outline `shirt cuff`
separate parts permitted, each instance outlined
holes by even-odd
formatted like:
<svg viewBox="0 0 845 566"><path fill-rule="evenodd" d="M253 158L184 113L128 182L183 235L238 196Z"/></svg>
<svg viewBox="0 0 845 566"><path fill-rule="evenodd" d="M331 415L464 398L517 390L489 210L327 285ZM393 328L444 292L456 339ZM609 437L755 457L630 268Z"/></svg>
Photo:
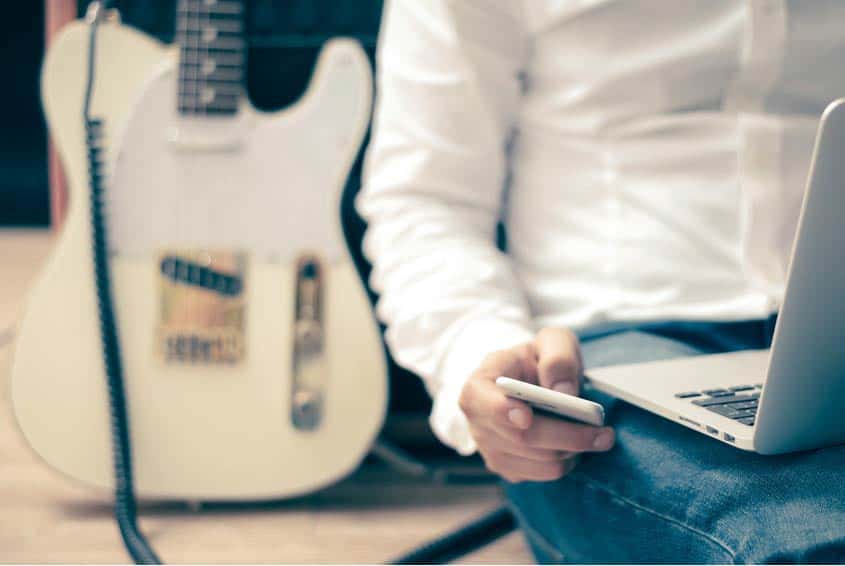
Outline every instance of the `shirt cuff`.
<svg viewBox="0 0 845 566"><path fill-rule="evenodd" d="M467 420L458 403L461 391L467 379L480 365L485 356L495 351L506 349L533 340L535 333L529 326L497 319L484 318L471 322L463 328L453 341L441 367L441 387L435 397L430 418L430 425L437 438L463 455L471 455L476 449L476 445L470 434Z"/></svg>

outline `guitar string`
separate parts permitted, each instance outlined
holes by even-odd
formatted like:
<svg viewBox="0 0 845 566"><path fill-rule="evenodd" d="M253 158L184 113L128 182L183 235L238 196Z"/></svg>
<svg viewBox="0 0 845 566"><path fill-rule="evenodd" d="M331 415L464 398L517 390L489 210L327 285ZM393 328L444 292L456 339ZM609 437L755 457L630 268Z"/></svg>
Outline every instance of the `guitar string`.
<svg viewBox="0 0 845 566"><path fill-rule="evenodd" d="M203 319L203 325L214 327L216 323L216 313L220 308L219 304L223 299L212 292L200 286L198 292L204 295L209 294L205 297L210 303L208 311L200 314ZM216 36L211 31L211 12L214 5L214 0L204 0L205 16L205 24L200 34L205 44L204 61L210 60L210 44ZM210 92L209 101L214 102L216 98L216 87L207 85L214 84L210 77L212 73L206 73L205 69L201 69L202 75L203 88ZM208 268L213 265L212 249L206 249L201 254L201 264ZM206 203L205 209L206 225L207 230L210 231L213 218L212 207ZM205 328L206 333L204 340L213 340L213 332L208 332L209 328ZM205 345L201 350L202 354L206 355ZM210 359L204 359L200 362L209 363ZM207 108L203 116L207 118Z"/></svg>
<svg viewBox="0 0 845 566"><path fill-rule="evenodd" d="M194 363L205 361L200 359L201 350L200 345L200 337L208 332L208 312L213 304L203 303L206 299L205 292L201 286L193 286L193 292L194 302L200 305L194 314L197 318L194 322L194 335L197 341L191 340L191 358ZM207 24L203 25L202 18L204 14L207 23L211 0L201 0L197 7L197 52L202 50L201 44L205 44L205 49L202 54L203 61L207 60L209 53L208 49ZM209 86L209 81L198 64L195 68L198 80L197 85L198 89L202 84L202 110L203 124L208 122L208 104L214 101L214 89ZM197 244L195 255L195 265L205 263L205 251ZM211 207L204 202L206 230L211 227ZM208 98L205 93L209 93Z"/></svg>
<svg viewBox="0 0 845 566"><path fill-rule="evenodd" d="M177 280L176 284L183 301L179 325L177 327L177 341L180 345L179 350L179 363L184 363L191 360L190 341L190 329L193 317L192 290L189 284L189 273L187 261L192 259L189 254L188 230L186 228L186 216L189 211L190 194L186 200L184 191L180 204L180 254L184 258L180 265L180 275L183 279L181 282ZM184 39L185 43L185 55L187 59L185 66L187 79L186 85L191 103L190 110L185 118L188 122L196 115L199 98L198 84L195 65L193 67L193 58L199 56L198 49L193 49L191 44L192 36L195 31L194 14L199 8L196 2L202 0L186 0L187 8Z"/></svg>
<svg viewBox="0 0 845 566"><path fill-rule="evenodd" d="M178 329L181 322L174 320L179 313L178 308L183 298L183 291L177 280L180 275L177 249L171 250L167 248L166 228L156 239L161 259L172 258L172 277L162 279L161 285L166 292L166 297L160 306L163 321L161 338L163 351L163 358L166 363L178 362L181 357L181 345ZM189 61L188 34L191 5L191 0L180 0L177 16L179 51L180 56L177 95L177 108L176 123L178 128L183 127L183 122L192 110L192 102L189 87ZM182 224L183 202L184 198L179 190L171 190L169 199L170 203L168 214L171 221L172 230L177 243L184 237Z"/></svg>
<svg viewBox="0 0 845 566"><path fill-rule="evenodd" d="M211 42L217 38L216 33L211 33L211 12L215 4L214 0L205 0L205 26L202 32L205 43L205 54L202 60L207 61L212 60L209 54ZM204 313L208 325L216 327L218 323L217 317L221 304L225 305L226 298L216 294L210 290L202 290L201 293L208 293L214 305L214 310ZM213 249L206 249L203 258L203 263L208 268L212 267L214 259ZM211 229L213 218L211 206L206 206L206 225ZM203 84L214 84L214 80L210 78L212 73L207 73L203 69ZM217 99L216 85L207 87L213 94L209 97L212 103ZM213 340L215 334L220 332L218 328L214 328L215 332L209 332L205 340ZM205 345L201 351L206 355ZM205 362L210 361L206 358ZM209 69L213 68L209 65Z"/></svg>
<svg viewBox="0 0 845 566"><path fill-rule="evenodd" d="M185 288L188 294L188 313L189 317L188 330L188 356L191 364L196 363L198 353L196 348L203 315L199 312L202 308L202 290L194 286L191 275L197 262L201 261L202 253L199 244L188 237L183 243L190 251L188 259ZM206 0L194 0L196 9L194 16L193 26L194 52L197 60L206 55L201 52L200 44L203 39L202 12ZM194 96L198 99L201 110L200 115L202 119L200 123L206 124L207 113L205 106L206 102L205 97L207 87L200 76L200 65L193 65L192 70L194 75L192 85ZM203 203L204 207L208 209L207 203ZM189 192L189 201L193 199ZM188 211L190 215L191 208L189 204ZM196 219L196 209L193 215Z"/></svg>
<svg viewBox="0 0 845 566"><path fill-rule="evenodd" d="M197 363L199 355L199 340L205 325L204 312L208 307L204 302L203 289L192 282L192 274L196 272L196 266L204 261L203 256L204 252L199 243L189 238L186 244L192 248L188 273L188 279L186 287L189 293L190 339L189 357L192 364ZM196 58L205 61L208 57L208 50L203 51L201 44L207 40L204 35L206 29L203 23L203 11L208 12L209 0L196 0L196 8L194 22L194 46ZM199 65L193 65L194 76L193 87L201 107L202 124L206 124L208 115L206 93L211 92ZM207 203L201 203L206 211L206 234L210 227L208 221L208 212L210 208ZM198 211L194 208L193 212L195 217ZM209 98L213 101L213 94Z"/></svg>
<svg viewBox="0 0 845 566"><path fill-rule="evenodd" d="M194 7L194 0L184 0L186 4L183 25L183 55L185 59L183 63L184 75L184 81L185 111L182 116L182 128L188 122L195 110L196 105L195 94L192 82L192 70L190 66L190 60L192 56L190 42L192 14ZM179 192L177 221L179 225L175 257L177 258L177 277L174 282L177 298L176 309L183 309L188 306L187 302L190 298L185 285L181 283L180 279L183 275L184 263L178 260L185 251L185 239L186 235L184 217L186 211L184 189ZM184 362L185 350L185 343L181 334L190 316L190 310L176 310L180 319L175 327L175 341L177 348L177 363Z"/></svg>
<svg viewBox="0 0 845 566"><path fill-rule="evenodd" d="M181 241L183 252L186 256L183 264L185 269L185 281L180 285L184 293L187 319L182 322L182 330L186 334L180 338L183 342L183 350L187 349L187 361L193 363L195 358L194 343L191 336L197 333L197 321L199 317L196 309L200 304L196 295L200 292L191 285L191 262L197 261L198 249L191 250L192 243L186 228L191 221L190 217L191 207L190 203L192 196L189 192L187 199L182 198L186 209L182 217L183 234ZM203 104L203 92L199 78L199 66L194 63L193 59L200 59L200 13L202 8L201 3L205 0L187 0L190 6L186 28L186 40L187 52L191 55L190 68L191 75L189 84L192 102L192 114L189 119L197 116L198 106ZM194 46L190 45L192 37L194 41Z"/></svg>
<svg viewBox="0 0 845 566"><path fill-rule="evenodd" d="M191 346L191 353L192 363L203 363L200 344L203 336L207 336L209 322L207 317L214 304L205 294L206 292L201 285L196 285L191 280L192 297L195 305L192 311L194 316ZM195 43L198 57L205 61L209 59L209 38L206 34L210 23L210 10L214 0L199 0L197 6ZM208 122L208 105L214 102L216 95L200 65L194 66L196 78L196 87L199 93L202 106L202 116L204 125ZM197 242L191 242L194 247L192 271L198 274L197 266L205 264L208 251ZM209 233L211 226L211 206L205 201L202 206L205 210L205 233Z"/></svg>

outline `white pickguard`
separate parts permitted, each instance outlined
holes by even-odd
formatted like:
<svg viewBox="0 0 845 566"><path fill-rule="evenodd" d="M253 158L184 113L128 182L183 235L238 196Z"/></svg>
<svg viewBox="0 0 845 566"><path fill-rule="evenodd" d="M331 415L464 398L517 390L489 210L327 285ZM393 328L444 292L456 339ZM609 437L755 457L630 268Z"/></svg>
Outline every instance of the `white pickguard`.
<svg viewBox="0 0 845 566"><path fill-rule="evenodd" d="M181 118L177 112L177 68L168 61L145 87L143 95L127 127L113 177L109 215L113 246L122 255L146 255L164 246L247 249L266 259L287 261L307 250L318 250L334 263L346 258L338 221L339 207L337 188L342 187L369 116L370 98L369 65L359 47L350 40L336 40L323 49L308 93L296 106L274 114L260 113L244 102L237 118Z"/></svg>
<svg viewBox="0 0 845 566"><path fill-rule="evenodd" d="M341 478L360 463L383 422L387 400L386 370L377 327L365 295L345 250L338 225L340 191L366 128L371 97L370 70L361 48L351 41L336 41L325 47L307 95L295 107L275 115L262 115L245 106L236 150L197 152L205 142L222 139L197 125L183 127L174 145L173 79L177 53L122 25L111 23L100 29L94 114L106 120L108 146L120 156L109 182L109 217L113 246L114 299L122 345L137 491L146 497L223 500L277 498L308 492ZM53 467L88 484L111 487L112 476L108 410L93 283L81 108L87 28L79 22L64 29L44 63L42 86L44 107L70 181L70 209L59 243L32 293L17 341L12 374L12 399L17 420L30 445ZM159 297L156 248L162 244L208 248L235 246L250 253L246 277L246 359L231 367L166 365L152 354ZM326 258L325 327L329 374L323 423L316 431L295 430L290 421L290 382L295 256L305 250ZM186 217L176 213L193 202L200 211Z"/></svg>

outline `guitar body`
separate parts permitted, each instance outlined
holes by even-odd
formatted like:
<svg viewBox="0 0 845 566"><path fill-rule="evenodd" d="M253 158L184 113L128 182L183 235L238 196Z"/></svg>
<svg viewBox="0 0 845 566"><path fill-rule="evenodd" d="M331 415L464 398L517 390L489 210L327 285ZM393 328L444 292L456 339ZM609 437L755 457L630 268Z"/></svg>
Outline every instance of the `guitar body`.
<svg viewBox="0 0 845 566"><path fill-rule="evenodd" d="M322 51L308 91L295 106L275 114L260 114L243 99L233 119L178 114L178 53L126 27L113 23L101 26L93 114L105 119L107 155L107 210L115 309L122 353L137 493L145 497L202 500L249 500L279 498L310 492L344 477L361 462L382 425L387 405L386 369L378 328L345 247L339 223L339 198L368 124L372 90L369 65L357 42L334 39ZM53 467L88 484L109 488L113 483L108 405L92 273L85 152L81 112L87 27L75 23L63 33L44 62L42 96L50 127L67 170L71 192L68 217L54 254L34 289L18 337L12 375L12 398L17 420L30 445Z"/></svg>

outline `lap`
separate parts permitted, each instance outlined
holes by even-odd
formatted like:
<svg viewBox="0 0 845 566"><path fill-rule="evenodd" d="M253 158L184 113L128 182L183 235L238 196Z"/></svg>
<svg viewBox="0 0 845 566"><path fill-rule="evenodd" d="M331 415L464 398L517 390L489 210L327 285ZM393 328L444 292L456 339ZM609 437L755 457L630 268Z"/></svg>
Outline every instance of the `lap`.
<svg viewBox="0 0 845 566"><path fill-rule="evenodd" d="M608 410L609 423L617 429L617 446L608 453L584 456L576 471L559 482L510 484L505 490L539 558L580 562L700 562L845 561L845 446L774 457L745 453L622 402L600 397ZM641 332L622 332L584 342L583 351L586 366L650 360L699 353L700 349L685 342Z"/></svg>

